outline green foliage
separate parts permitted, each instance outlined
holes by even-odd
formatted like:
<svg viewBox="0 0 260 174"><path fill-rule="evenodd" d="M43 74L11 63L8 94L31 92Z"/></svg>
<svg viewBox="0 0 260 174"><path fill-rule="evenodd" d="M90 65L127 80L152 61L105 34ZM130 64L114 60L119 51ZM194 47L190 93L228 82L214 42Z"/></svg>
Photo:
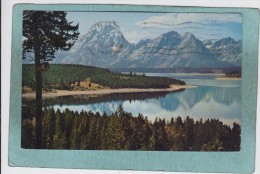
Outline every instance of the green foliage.
<svg viewBox="0 0 260 174"><path fill-rule="evenodd" d="M35 88L36 94L36 109L35 113L36 117L36 148L42 148L42 141L46 141L48 145L51 140L49 139L44 139L42 136L42 99L42 91L43 85L42 76L42 72L47 70L49 67L49 62L55 58L55 52L59 50L69 50L73 46L77 39L79 35L78 28L78 24L73 26L71 21L70 23L66 18L67 13L62 11L33 11L23 10L23 32L22 30L23 37L23 59L30 58L34 63L34 70L31 71L31 73L35 73L35 78L31 79L30 81L31 88Z"/></svg>
<svg viewBox="0 0 260 174"><path fill-rule="evenodd" d="M52 108L43 110L44 117L43 120L43 148L50 149L76 149L99 150L145 150L168 151L240 151L240 136L241 132L240 125L235 122L232 128L215 119L207 120L204 122L201 120L194 122L193 118L187 117L182 121L181 117L173 118L166 122L164 119L156 118L153 123L141 114L136 117L132 116L131 113L125 112L121 105L116 111L110 115L82 111L80 113L71 111L67 109L64 112L56 111ZM33 110L27 108L23 110L28 117L23 116L22 133L22 148L35 148L35 131L32 114Z"/></svg>
<svg viewBox="0 0 260 174"><path fill-rule="evenodd" d="M76 81L79 86L79 82L85 79L90 79L91 82L95 83L112 88L168 88L172 84L178 84L182 85L186 83L185 82L178 80L165 77L150 77L143 75L121 74L112 72L107 69L100 68L96 67L79 65L72 65L50 64L48 71L44 71L42 74L43 82L43 88L49 89L50 88L60 89L64 89L68 90L72 88L70 84L74 84ZM28 86L34 89L35 88L35 84L34 65L28 64L23 64L22 79L22 86Z"/></svg>
<svg viewBox="0 0 260 174"><path fill-rule="evenodd" d="M37 58L39 60L42 66L42 70L48 69L48 62L55 58L54 53L58 50L69 50L73 46L79 35L78 28L78 24L74 26L71 21L70 23L66 18L67 13L60 11L32 11L25 10L23 13L23 38L24 36L23 45L23 50L24 58L29 57L25 55L32 52L35 56L31 57L34 62Z"/></svg>

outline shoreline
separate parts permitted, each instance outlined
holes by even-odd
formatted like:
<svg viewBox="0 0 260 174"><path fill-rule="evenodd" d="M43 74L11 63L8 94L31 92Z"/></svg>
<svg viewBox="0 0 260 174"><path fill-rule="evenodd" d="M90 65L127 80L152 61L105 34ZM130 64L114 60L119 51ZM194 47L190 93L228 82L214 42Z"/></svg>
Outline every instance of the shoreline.
<svg viewBox="0 0 260 174"><path fill-rule="evenodd" d="M242 80L242 78L240 77L218 77L214 79L218 80Z"/></svg>
<svg viewBox="0 0 260 174"><path fill-rule="evenodd" d="M184 89L193 88L197 86L185 85L172 85L168 88L158 88L160 89L152 88L146 88L148 89L140 88L129 88L111 89L103 89L87 91L76 91L60 90L56 90L56 92L42 93L42 98L52 98L64 96L83 95L101 95L105 94L122 93L129 93L148 92L169 92L178 91ZM22 98L32 99L36 97L35 91L34 93L26 93L22 94Z"/></svg>

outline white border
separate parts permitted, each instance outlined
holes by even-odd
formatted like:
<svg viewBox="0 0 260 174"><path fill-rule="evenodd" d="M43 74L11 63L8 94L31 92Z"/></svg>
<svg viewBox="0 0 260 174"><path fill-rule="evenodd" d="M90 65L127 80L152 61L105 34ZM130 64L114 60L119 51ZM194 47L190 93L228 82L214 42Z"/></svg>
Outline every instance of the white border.
<svg viewBox="0 0 260 174"><path fill-rule="evenodd" d="M149 172L127 171L118 171L92 170L85 170L75 169L71 170L59 169L48 169L32 168L10 167L8 165L8 155L9 113L10 79L11 55L11 43L12 21L12 8L14 4L19 3L33 3L48 4L55 3L57 4L62 3L85 4L126 4L149 5L158 5L181 6L190 6L213 7L241 7L256 8L260 9L260 0L191 0L123 0L61 0L2 0L1 5L1 14L2 20L1 27L1 46L2 44L1 52L1 102L2 106L1 107L2 111L1 116L2 116L1 125L2 130L1 131L2 141L1 148L1 169L2 174L71 174L83 174L87 173L100 174L112 174L117 173L130 174L134 173L147 174L162 174L166 172ZM260 119L257 118L257 127L256 134L257 138L256 151L256 163L255 174L260 173ZM257 114L259 117L260 107L260 94L258 93ZM258 90L259 92L260 87L260 83L258 79ZM168 172L166 173L173 174L177 172ZM260 67L260 61L258 61L258 67ZM258 74L260 74L260 68L258 68ZM259 45L259 51L260 49L260 43Z"/></svg>

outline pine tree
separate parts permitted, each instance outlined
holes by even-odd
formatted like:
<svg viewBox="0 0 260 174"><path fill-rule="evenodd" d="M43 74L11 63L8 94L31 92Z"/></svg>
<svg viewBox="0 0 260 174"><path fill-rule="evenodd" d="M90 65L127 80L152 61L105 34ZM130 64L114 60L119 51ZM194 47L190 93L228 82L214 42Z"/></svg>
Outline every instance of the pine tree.
<svg viewBox="0 0 260 174"><path fill-rule="evenodd" d="M184 123L185 125L185 142L186 146L185 144L187 150L191 150L192 146L193 146L194 136L194 122L192 118L187 117Z"/></svg>
<svg viewBox="0 0 260 174"><path fill-rule="evenodd" d="M234 122L233 127L231 133L231 137L232 137L231 141L233 145L232 144L232 148L231 150L239 151L240 150L241 136L241 129L239 124L235 123Z"/></svg>
<svg viewBox="0 0 260 174"><path fill-rule="evenodd" d="M55 57L54 53L58 50L69 50L73 45L79 34L78 29L78 25L72 25L72 22L68 22L66 18L67 13L59 11L24 11L23 16L23 37L25 38L23 42L23 59L29 54L33 54L32 58L35 63L36 92L36 148L42 148L42 82L42 72L47 69L49 66L48 62L54 59Z"/></svg>
<svg viewBox="0 0 260 174"><path fill-rule="evenodd" d="M60 148L62 137L64 132L66 128L65 126L65 122L64 115L59 111L61 110L57 110L55 114L56 119L55 120L55 132L53 142L53 147L56 148Z"/></svg>

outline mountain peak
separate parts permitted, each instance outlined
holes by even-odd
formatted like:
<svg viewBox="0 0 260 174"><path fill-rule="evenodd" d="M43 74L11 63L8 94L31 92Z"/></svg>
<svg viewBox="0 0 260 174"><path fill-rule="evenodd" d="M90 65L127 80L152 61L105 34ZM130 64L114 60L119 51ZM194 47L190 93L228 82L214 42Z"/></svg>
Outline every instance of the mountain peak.
<svg viewBox="0 0 260 174"><path fill-rule="evenodd" d="M196 37L192 34L188 32L185 32L183 36L183 39L196 39Z"/></svg>
<svg viewBox="0 0 260 174"><path fill-rule="evenodd" d="M97 23L96 23L90 28L92 29L96 29L108 27L111 27L119 29L119 27L116 23L116 21L102 21Z"/></svg>
<svg viewBox="0 0 260 174"><path fill-rule="evenodd" d="M179 33L178 33L174 31L170 31L168 32L163 34L163 36L179 36Z"/></svg>
<svg viewBox="0 0 260 174"><path fill-rule="evenodd" d="M175 46L179 44L181 40L181 35L174 31L170 31L168 32L163 34L156 39L157 44L156 47L173 46Z"/></svg>
<svg viewBox="0 0 260 174"><path fill-rule="evenodd" d="M213 47L221 47L222 46L236 44L237 43L233 38L229 37L225 38L224 38L217 41L213 44Z"/></svg>
<svg viewBox="0 0 260 174"><path fill-rule="evenodd" d="M224 38L220 40L220 41L228 43L235 43L235 40L232 38L230 37L226 37L228 38Z"/></svg>
<svg viewBox="0 0 260 174"><path fill-rule="evenodd" d="M87 33L99 33L103 32L108 33L114 30L119 31L120 33L120 29L119 27L116 23L115 21L102 21L97 23L96 23L91 27L89 32Z"/></svg>
<svg viewBox="0 0 260 174"><path fill-rule="evenodd" d="M96 23L91 27L89 32L86 35L86 39L87 37L88 41L99 42L102 44L110 45L111 46L115 44L119 44L128 45L128 43L125 39L119 27L115 21L102 21L97 23ZM104 43L101 43L102 42Z"/></svg>

